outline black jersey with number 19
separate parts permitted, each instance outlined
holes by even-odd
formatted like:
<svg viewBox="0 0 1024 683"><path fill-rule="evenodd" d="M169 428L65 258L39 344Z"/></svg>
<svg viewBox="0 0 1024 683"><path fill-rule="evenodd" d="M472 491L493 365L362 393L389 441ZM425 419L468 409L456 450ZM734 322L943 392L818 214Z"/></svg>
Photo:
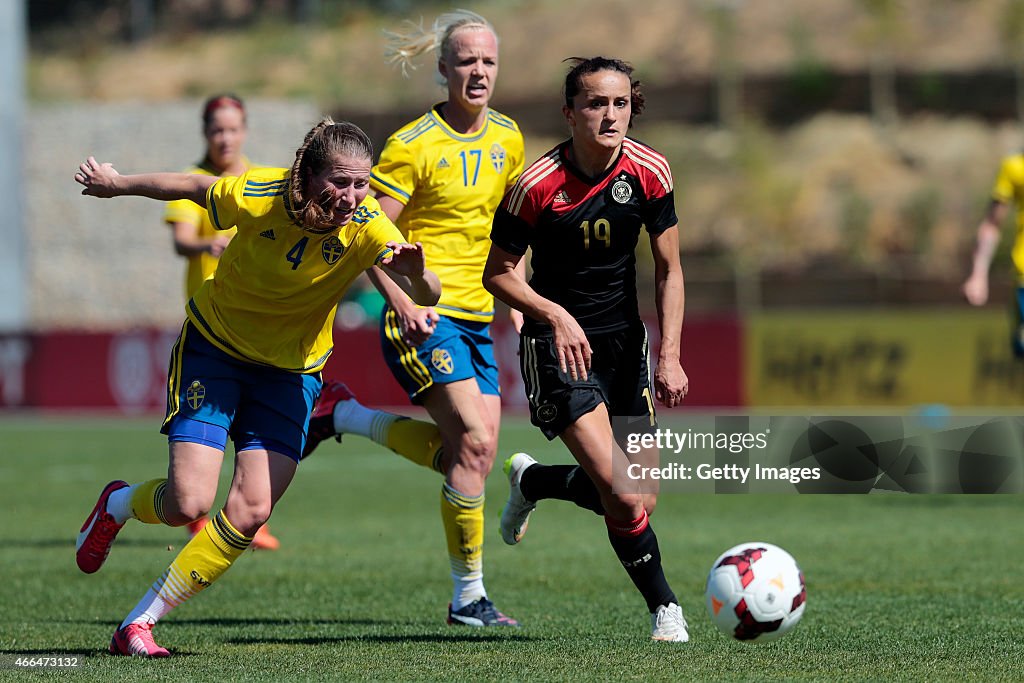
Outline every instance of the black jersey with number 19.
<svg viewBox="0 0 1024 683"><path fill-rule="evenodd" d="M573 166L566 155L571 141L563 142L529 166L504 198L494 218L491 238L494 244L512 254L523 255L531 247L533 275L529 284L538 294L564 307L588 334L621 330L639 319L636 291L636 248L641 228L645 226L649 233L657 234L678 224L673 201L673 178L665 157L643 143L625 137L618 160L604 173L595 179L586 176ZM550 326L526 317L524 333L535 337L550 334Z"/></svg>

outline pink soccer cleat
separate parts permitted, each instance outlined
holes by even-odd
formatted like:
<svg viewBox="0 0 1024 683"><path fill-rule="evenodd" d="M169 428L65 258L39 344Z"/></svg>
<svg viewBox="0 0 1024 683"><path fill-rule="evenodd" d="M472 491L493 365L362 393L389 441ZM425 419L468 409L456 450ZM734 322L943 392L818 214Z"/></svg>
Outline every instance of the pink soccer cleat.
<svg viewBox="0 0 1024 683"><path fill-rule="evenodd" d="M118 480L109 483L102 492L96 504L81 528L76 545L76 556L78 567L85 573L93 573L99 570L107 558L112 544L123 524L118 524L106 510L107 502L111 493L129 486L126 482Z"/></svg>
<svg viewBox="0 0 1024 683"><path fill-rule="evenodd" d="M144 623L133 623L117 630L113 635L109 648L110 654L116 655L150 657L162 658L171 656L168 650L156 644L152 634L152 624Z"/></svg>

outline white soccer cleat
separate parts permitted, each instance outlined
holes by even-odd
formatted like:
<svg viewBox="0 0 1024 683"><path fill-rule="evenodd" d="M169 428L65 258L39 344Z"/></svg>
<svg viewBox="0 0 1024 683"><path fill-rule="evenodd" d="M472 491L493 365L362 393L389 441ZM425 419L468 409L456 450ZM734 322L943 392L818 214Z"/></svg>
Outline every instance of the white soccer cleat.
<svg viewBox="0 0 1024 683"><path fill-rule="evenodd" d="M657 607L655 613L651 614L653 640L669 642L688 642L689 638L688 631L688 626L679 604L671 603L667 606L662 605Z"/></svg>
<svg viewBox="0 0 1024 683"><path fill-rule="evenodd" d="M536 503L527 500L520 491L520 482L524 472L532 465L537 464L536 460L526 453L515 453L506 460L503 466L504 473L509 477L510 489L509 497L502 511L500 521L500 529L503 540L510 545L515 545L521 541L527 530L530 514L536 507Z"/></svg>

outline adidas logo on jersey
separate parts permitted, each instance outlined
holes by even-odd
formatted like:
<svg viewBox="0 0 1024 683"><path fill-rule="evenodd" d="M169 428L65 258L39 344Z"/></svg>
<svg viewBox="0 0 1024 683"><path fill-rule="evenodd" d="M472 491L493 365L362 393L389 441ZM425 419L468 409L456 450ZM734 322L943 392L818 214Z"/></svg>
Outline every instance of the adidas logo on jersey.
<svg viewBox="0 0 1024 683"><path fill-rule="evenodd" d="M564 190L560 190L555 196L553 200L553 204L568 204L572 203L572 201L568 194Z"/></svg>
<svg viewBox="0 0 1024 683"><path fill-rule="evenodd" d="M262 232L261 231L260 236L271 240L277 240L273 229L269 229Z"/></svg>
<svg viewBox="0 0 1024 683"><path fill-rule="evenodd" d="M445 169L450 167L450 165L446 158L442 157L438 163L435 169Z"/></svg>

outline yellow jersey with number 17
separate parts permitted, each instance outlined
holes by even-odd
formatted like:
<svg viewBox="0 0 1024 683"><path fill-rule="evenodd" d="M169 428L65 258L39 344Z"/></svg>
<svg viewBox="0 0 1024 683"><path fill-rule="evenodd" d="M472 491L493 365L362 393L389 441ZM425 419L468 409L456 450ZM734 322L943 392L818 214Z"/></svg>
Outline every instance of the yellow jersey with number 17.
<svg viewBox="0 0 1024 683"><path fill-rule="evenodd" d="M1015 240L1011 254L1019 286L1024 286L1024 154L1016 154L1003 159L997 178L992 191L992 198L1003 203L1016 203L1016 229Z"/></svg>
<svg viewBox="0 0 1024 683"><path fill-rule="evenodd" d="M464 320L490 322L494 313L494 298L482 287L482 273L490 247L490 232L493 215L507 189L513 185L523 171L525 156L523 137L514 120L488 109L486 122L480 131L466 135L459 134L446 123L440 113L440 104L400 129L388 138L370 178L373 189L402 203L404 207L396 223L408 242L423 242L427 268L437 274L444 287L437 309L440 314Z"/></svg>
<svg viewBox="0 0 1024 683"><path fill-rule="evenodd" d="M281 168L252 169L240 177L226 177L217 181L207 192L207 210L215 229L237 228L237 233L223 253L213 277L205 281L187 305L187 316L210 342L228 354L245 361L303 373L320 372L333 349L332 329L338 302L355 278L369 267L380 264L391 252L387 242L403 242L402 235L372 197L367 197L347 224L321 232L306 231L297 222L286 194L291 170Z"/></svg>

